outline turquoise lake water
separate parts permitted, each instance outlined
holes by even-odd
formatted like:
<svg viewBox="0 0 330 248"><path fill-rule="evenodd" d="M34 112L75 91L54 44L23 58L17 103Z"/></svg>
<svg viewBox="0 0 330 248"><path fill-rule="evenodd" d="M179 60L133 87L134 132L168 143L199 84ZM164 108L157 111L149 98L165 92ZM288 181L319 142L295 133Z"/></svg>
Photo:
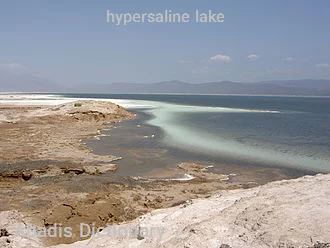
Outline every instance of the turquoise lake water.
<svg viewBox="0 0 330 248"><path fill-rule="evenodd" d="M275 166L306 170L317 172L330 172L330 98L251 96L190 95L150 95L84 94L65 94L64 97L85 98L112 99L132 111L148 114L152 118L146 118L144 123L161 129L163 133L161 140L163 144L174 149L212 158L232 159L265 165Z"/></svg>

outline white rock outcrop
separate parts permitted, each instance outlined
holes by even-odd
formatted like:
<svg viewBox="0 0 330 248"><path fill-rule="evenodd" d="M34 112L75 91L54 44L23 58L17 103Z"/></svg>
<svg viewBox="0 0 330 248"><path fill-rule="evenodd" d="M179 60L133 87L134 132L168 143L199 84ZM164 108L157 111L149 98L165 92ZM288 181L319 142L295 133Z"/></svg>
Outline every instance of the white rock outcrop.
<svg viewBox="0 0 330 248"><path fill-rule="evenodd" d="M155 229L153 235L146 235L142 233L137 237L130 238L126 236L120 238L109 235L95 236L88 240L77 242L73 244L56 246L61 248L84 247L186 247L212 247L216 248L223 247L241 248L282 247L311 247L318 242L330 242L330 174L307 176L301 178L274 182L256 188L222 191L207 199L196 199L192 203L171 208L156 210L122 226L140 226L142 231L143 227ZM164 228L163 236L155 228Z"/></svg>

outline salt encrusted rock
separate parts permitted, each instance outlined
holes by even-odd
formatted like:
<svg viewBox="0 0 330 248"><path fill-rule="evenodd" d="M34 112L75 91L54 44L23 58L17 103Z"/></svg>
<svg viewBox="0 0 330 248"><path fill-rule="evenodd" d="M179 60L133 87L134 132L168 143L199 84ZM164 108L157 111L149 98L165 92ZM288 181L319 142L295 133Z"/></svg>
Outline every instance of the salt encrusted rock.
<svg viewBox="0 0 330 248"><path fill-rule="evenodd" d="M103 174L109 172L114 172L117 168L118 167L114 164L100 164L102 165L92 166L84 166L85 173L93 175L94 174Z"/></svg>

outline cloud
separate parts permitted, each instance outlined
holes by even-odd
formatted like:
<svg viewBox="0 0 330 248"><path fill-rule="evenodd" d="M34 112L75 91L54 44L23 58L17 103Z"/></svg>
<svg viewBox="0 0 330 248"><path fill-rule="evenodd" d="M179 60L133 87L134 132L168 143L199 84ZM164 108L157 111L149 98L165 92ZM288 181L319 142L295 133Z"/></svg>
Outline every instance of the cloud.
<svg viewBox="0 0 330 248"><path fill-rule="evenodd" d="M285 61L293 61L294 60L293 57L286 57L281 60Z"/></svg>
<svg viewBox="0 0 330 248"><path fill-rule="evenodd" d="M0 70L4 71L8 71L19 72L24 71L28 68L26 67L25 66L18 63L9 63L7 64L0 64Z"/></svg>
<svg viewBox="0 0 330 248"><path fill-rule="evenodd" d="M212 57L210 57L209 61L212 62L230 62L232 60L231 57L230 57L226 55L223 55L220 54L216 55Z"/></svg>
<svg viewBox="0 0 330 248"><path fill-rule="evenodd" d="M249 56L247 57L249 61L254 61L260 58L260 56L256 54L249 54L251 55L247 55Z"/></svg>
<svg viewBox="0 0 330 248"><path fill-rule="evenodd" d="M321 68L330 68L330 64L326 63L320 63L322 64L317 64L314 66Z"/></svg>

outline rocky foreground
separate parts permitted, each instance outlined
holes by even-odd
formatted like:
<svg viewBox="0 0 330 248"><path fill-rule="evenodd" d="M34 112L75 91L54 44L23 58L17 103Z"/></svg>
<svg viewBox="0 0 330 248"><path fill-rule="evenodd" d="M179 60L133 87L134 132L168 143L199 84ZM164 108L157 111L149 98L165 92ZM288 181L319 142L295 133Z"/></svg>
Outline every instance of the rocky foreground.
<svg viewBox="0 0 330 248"><path fill-rule="evenodd" d="M206 199L196 199L171 208L155 210L132 221L117 226L117 230L126 228L137 227L138 232L133 235L123 232L117 234L112 232L105 233L106 229L90 239L66 245L59 245L55 248L106 247L200 247L229 248L248 247L256 248L271 247L289 247L293 248L302 247L325 248L330 246L330 174L324 175L319 174L315 176L306 176L301 178L274 182L254 188L220 191L216 194ZM17 225L18 213L8 212L1 212L0 224L6 228L1 230L0 247L45 247L38 239L31 237L27 238L17 235L11 235Z"/></svg>
<svg viewBox="0 0 330 248"><path fill-rule="evenodd" d="M229 248L248 247L258 248L265 247L330 247L330 236L330 174L325 175L307 176L301 178L274 182L256 188L222 191L207 199L199 199L173 208L156 210L124 225L130 226L137 225L141 227L155 227L154 235L141 233L133 238L124 237L120 238L111 236L96 236L88 240L69 245L56 246L61 248L84 247L184 247L188 248L199 247ZM155 231L161 227L165 228L163 232Z"/></svg>

